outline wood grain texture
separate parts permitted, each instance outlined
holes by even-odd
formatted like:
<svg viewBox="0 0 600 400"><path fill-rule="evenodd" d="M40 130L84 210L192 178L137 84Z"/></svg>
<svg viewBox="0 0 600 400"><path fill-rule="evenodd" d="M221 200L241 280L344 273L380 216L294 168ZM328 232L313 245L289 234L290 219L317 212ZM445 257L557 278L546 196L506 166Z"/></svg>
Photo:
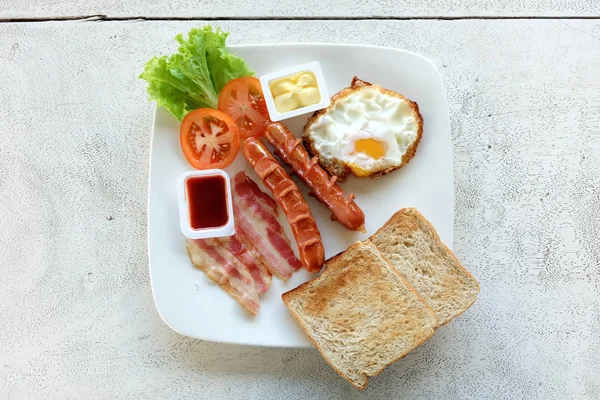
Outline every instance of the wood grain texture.
<svg viewBox="0 0 600 400"><path fill-rule="evenodd" d="M368 391L359 394L328 367L315 349L268 349L208 343L180 336L165 326L154 309L148 278L146 243L146 200L149 142L153 105L146 102L145 84L136 78L148 57L176 49L172 37L202 23L107 22L0 24L0 300L0 399L193 399L206 398L315 399L415 398L482 399L600 399L600 142L600 23L596 21L472 21L282 22L229 22L220 26L233 32L231 42L315 41L366 43L404 48L424 54L438 65L448 92L451 115L456 186L455 253L481 284L479 299L469 311L438 331L428 343L372 380Z"/></svg>
<svg viewBox="0 0 600 400"><path fill-rule="evenodd" d="M471 0L362 0L358 1L338 0L325 1L317 0L305 0L300 2L291 0L270 2L235 0L216 1L210 0L179 0L169 1L151 0L147 1L137 0L128 2L119 0L106 0L92 1L72 0L48 2L47 0L0 0L0 18L32 18L75 17L101 15L111 18L130 18L141 17L164 18L172 17L192 18L239 17L245 18L260 17L383 17L387 18L426 17L501 16L523 17L538 16L550 17L565 16L600 16L600 2L593 0L487 0L483 1Z"/></svg>

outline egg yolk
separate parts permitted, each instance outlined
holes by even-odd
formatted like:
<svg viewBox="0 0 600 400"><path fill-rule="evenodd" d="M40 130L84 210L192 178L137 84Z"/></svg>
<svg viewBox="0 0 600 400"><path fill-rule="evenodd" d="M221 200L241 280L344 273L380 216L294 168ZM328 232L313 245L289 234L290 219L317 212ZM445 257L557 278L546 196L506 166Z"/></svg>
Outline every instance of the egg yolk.
<svg viewBox="0 0 600 400"><path fill-rule="evenodd" d="M386 154L384 143L371 138L366 139L360 139L355 142L355 153L364 153L373 159L378 160Z"/></svg>

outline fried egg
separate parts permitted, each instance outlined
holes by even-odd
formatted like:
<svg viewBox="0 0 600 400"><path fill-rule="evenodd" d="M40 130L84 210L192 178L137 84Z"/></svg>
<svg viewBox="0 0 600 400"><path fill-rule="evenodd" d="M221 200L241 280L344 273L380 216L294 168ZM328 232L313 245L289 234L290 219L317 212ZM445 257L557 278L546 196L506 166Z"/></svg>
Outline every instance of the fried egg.
<svg viewBox="0 0 600 400"><path fill-rule="evenodd" d="M355 77L351 87L344 89L333 96L331 105L326 109L318 111L310 118L305 127L304 134L305 143L313 154L318 155L319 163L332 174L344 179L350 172L359 177L377 177L399 168L410 160L414 154L422 133L422 119L417 105L398 93L359 80Z"/></svg>

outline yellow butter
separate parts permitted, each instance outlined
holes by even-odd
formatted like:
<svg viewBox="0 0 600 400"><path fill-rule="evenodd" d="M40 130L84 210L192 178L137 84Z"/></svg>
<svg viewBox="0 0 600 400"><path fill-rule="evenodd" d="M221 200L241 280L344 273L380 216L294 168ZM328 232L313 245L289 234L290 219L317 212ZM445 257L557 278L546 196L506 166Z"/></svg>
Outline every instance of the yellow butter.
<svg viewBox="0 0 600 400"><path fill-rule="evenodd" d="M321 98L317 80L313 72L308 71L304 71L295 75L282 78L272 81L269 86L277 112L283 113L295 110L299 108L312 105L320 102Z"/></svg>

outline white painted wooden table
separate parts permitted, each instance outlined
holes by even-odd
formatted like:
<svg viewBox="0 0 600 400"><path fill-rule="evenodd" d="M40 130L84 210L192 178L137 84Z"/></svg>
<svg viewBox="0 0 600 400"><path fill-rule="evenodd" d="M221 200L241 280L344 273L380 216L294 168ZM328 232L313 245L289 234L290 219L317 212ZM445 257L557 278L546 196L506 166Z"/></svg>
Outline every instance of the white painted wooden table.
<svg viewBox="0 0 600 400"><path fill-rule="evenodd" d="M464 399L600 399L600 4L596 1L537 0L349 1L280 1L268 6L252 2L176 1L166 5L158 2L0 0L0 399L354 399ZM471 310L437 332L431 341L374 379L366 392L358 393L325 364L316 350L255 348L202 342L178 335L163 324L154 308L148 279L146 241L146 200L149 140L153 105L146 102L145 83L136 79L148 57L174 50L173 36L205 23L204 17L232 32L231 43L279 41L365 43L403 48L424 54L438 65L447 88L451 114L456 186L455 253L481 282L481 295Z"/></svg>

